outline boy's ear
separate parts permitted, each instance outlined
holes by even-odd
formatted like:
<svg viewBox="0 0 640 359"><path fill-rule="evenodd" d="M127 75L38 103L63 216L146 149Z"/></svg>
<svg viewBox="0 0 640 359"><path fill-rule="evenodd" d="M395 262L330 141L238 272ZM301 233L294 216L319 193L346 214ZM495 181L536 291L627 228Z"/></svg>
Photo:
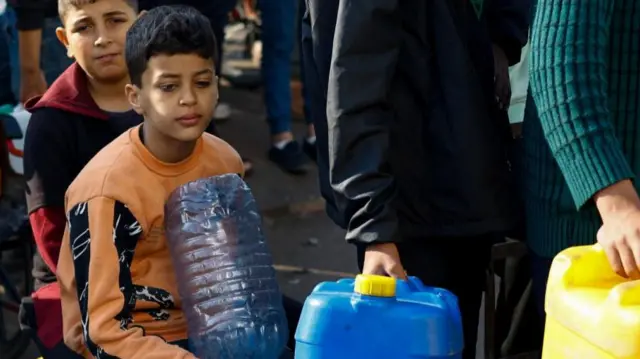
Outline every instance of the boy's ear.
<svg viewBox="0 0 640 359"><path fill-rule="evenodd" d="M144 10L140 11L137 17L138 18L139 18L146 14L147 12L147 10Z"/></svg>
<svg viewBox="0 0 640 359"><path fill-rule="evenodd" d="M131 105L133 110L140 115L144 115L140 102L139 88L135 85L131 84L127 84L125 87L125 93L129 102Z"/></svg>
<svg viewBox="0 0 640 359"><path fill-rule="evenodd" d="M56 36L61 44L63 44L67 50L67 55L69 58L73 58L73 54L71 53L70 52L69 48L69 44L65 29L62 27L57 27L55 33L56 31Z"/></svg>

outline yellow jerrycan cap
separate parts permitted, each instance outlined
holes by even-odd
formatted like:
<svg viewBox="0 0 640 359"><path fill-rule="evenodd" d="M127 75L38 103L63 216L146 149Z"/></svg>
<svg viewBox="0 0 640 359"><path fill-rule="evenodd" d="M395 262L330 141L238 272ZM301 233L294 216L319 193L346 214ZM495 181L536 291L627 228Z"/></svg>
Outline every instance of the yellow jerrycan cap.
<svg viewBox="0 0 640 359"><path fill-rule="evenodd" d="M354 291L355 293L368 296L381 297L394 297L396 293L396 280L390 277L375 275L357 275L355 280Z"/></svg>

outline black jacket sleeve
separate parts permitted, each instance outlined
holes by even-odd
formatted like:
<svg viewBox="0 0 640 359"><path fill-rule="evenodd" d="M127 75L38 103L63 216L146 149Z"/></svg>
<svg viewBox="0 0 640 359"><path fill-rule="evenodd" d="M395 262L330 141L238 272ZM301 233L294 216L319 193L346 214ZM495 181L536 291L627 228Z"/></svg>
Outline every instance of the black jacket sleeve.
<svg viewBox="0 0 640 359"><path fill-rule="evenodd" d="M397 224L395 211L390 206L395 193L395 183L388 166L389 128L393 114L387 102L391 81L395 71L399 50L401 34L401 24L397 0L340 0L328 86L327 115L329 138L330 175L337 206L347 225L347 241L355 243L379 243L395 241Z"/></svg>
<svg viewBox="0 0 640 359"><path fill-rule="evenodd" d="M72 145L74 136L67 123L62 112L58 110L44 108L34 111L30 119L26 133L24 145L24 175L27 185L26 195L28 208L31 213L42 207L64 208L64 198L66 190L73 180L75 171L71 166L75 153Z"/></svg>
<svg viewBox="0 0 640 359"><path fill-rule="evenodd" d="M24 31L42 29L46 15L53 6L57 7L57 2L50 0L9 0L9 4L13 7L16 13L17 23L16 25L19 31Z"/></svg>
<svg viewBox="0 0 640 359"><path fill-rule="evenodd" d="M521 49L527 44L530 21L530 15L532 4L532 0L488 0L487 21L491 38L494 44L498 45L505 53L509 61L510 66L520 62L521 56Z"/></svg>

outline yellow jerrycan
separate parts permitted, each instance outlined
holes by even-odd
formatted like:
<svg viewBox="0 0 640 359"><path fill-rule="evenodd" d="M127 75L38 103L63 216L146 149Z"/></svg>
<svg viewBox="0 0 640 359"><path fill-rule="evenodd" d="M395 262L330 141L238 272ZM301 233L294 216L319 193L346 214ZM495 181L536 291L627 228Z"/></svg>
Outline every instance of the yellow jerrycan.
<svg viewBox="0 0 640 359"><path fill-rule="evenodd" d="M569 248L556 256L552 265L547 287L545 309L547 314L542 359L553 359L576 358L583 359L640 359L640 280L629 280L621 277L613 272L600 245Z"/></svg>

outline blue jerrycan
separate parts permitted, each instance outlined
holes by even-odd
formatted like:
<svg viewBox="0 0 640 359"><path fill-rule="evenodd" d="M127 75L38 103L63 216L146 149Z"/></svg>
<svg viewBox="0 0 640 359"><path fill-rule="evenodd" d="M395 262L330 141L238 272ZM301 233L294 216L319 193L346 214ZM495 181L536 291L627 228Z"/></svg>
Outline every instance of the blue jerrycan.
<svg viewBox="0 0 640 359"><path fill-rule="evenodd" d="M417 278L411 277L406 281L380 276L360 275L353 279L342 279L335 282L325 282L317 285L305 302L295 336L296 342L295 359L386 359L461 358L463 346L462 324L457 299L453 294L444 289L427 287Z"/></svg>

